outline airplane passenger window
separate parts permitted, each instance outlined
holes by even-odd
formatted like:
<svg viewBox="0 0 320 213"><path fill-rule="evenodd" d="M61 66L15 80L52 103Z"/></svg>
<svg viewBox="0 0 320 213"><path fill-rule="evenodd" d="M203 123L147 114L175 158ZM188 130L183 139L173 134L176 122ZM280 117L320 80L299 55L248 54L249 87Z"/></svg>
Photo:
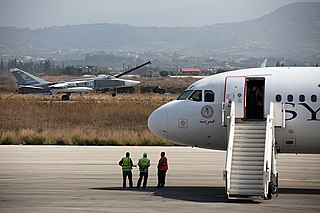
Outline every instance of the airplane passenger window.
<svg viewBox="0 0 320 213"><path fill-rule="evenodd" d="M299 98L300 103L301 102L305 102L305 96L304 95L300 95Z"/></svg>
<svg viewBox="0 0 320 213"><path fill-rule="evenodd" d="M194 101L201 102L202 100L202 91L201 90L197 90L193 92L193 94L187 99Z"/></svg>
<svg viewBox="0 0 320 213"><path fill-rule="evenodd" d="M312 103L313 102L317 102L317 96L316 95L312 95L311 98Z"/></svg>
<svg viewBox="0 0 320 213"><path fill-rule="evenodd" d="M277 102L281 102L282 98L280 94L277 94L275 98Z"/></svg>
<svg viewBox="0 0 320 213"><path fill-rule="evenodd" d="M214 92L210 90L205 90L205 95L204 96L205 102L214 102Z"/></svg>
<svg viewBox="0 0 320 213"><path fill-rule="evenodd" d="M192 90L187 90L183 92L177 99L178 100L183 100L187 99L189 95L194 91Z"/></svg>
<svg viewBox="0 0 320 213"><path fill-rule="evenodd" d="M288 95L287 98L288 101L291 102L293 101L293 95Z"/></svg>

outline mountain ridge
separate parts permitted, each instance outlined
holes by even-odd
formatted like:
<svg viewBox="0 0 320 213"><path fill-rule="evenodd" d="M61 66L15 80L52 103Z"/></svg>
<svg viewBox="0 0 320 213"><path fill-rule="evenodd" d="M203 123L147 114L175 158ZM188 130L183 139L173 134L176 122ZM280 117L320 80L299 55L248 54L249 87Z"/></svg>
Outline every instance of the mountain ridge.
<svg viewBox="0 0 320 213"><path fill-rule="evenodd" d="M311 58L316 60L320 58L320 12L320 3L310 2L302 2L287 5L259 18L241 22L210 25L199 27L144 27L116 24L104 23L77 25L56 26L31 30L27 28L0 27L0 55L46 55L50 53L56 53L56 58L61 54L67 54L77 52L103 51L108 52L165 52L172 53L176 52L192 56L211 56L217 58L224 58L232 56L241 56L250 57L254 56L265 57L275 56L282 57L291 57L304 59Z"/></svg>

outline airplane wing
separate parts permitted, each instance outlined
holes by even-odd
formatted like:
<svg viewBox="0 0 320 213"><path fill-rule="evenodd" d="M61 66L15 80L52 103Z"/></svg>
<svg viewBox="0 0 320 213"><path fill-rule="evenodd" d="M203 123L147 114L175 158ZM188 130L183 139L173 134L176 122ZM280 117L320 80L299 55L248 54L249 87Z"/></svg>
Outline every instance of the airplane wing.
<svg viewBox="0 0 320 213"><path fill-rule="evenodd" d="M52 88L51 91L53 94L64 93L83 93L92 91L94 89L87 87L72 87L70 88Z"/></svg>
<svg viewBox="0 0 320 213"><path fill-rule="evenodd" d="M148 64L151 64L151 61L149 61L145 63L129 70L118 74L113 76L116 78L118 78L131 72L144 66Z"/></svg>
<svg viewBox="0 0 320 213"><path fill-rule="evenodd" d="M49 87L53 89L64 88L66 88L69 84L65 82L64 83L60 83L54 84L50 86Z"/></svg>
<svg viewBox="0 0 320 213"><path fill-rule="evenodd" d="M58 83L54 84L49 87L51 91L53 94L62 93L81 93L88 92L93 90L91 87L87 86L80 86L77 84L86 83L89 81L85 81L81 80L79 81L74 81Z"/></svg>
<svg viewBox="0 0 320 213"><path fill-rule="evenodd" d="M24 85L22 86L18 86L18 88L23 88L36 89L45 89L43 87L37 86L28 85Z"/></svg>
<svg viewBox="0 0 320 213"><path fill-rule="evenodd" d="M71 87L88 86L89 88L89 81L87 80L73 80L71 81L67 81L59 83L54 84L48 87L53 88L66 88ZM88 85L82 85L84 84L88 84Z"/></svg>

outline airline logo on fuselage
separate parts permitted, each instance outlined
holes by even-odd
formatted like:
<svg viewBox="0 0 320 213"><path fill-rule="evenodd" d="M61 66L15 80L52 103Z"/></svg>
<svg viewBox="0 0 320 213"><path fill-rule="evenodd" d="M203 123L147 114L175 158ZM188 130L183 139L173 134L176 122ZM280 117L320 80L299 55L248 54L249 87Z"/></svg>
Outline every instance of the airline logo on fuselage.
<svg viewBox="0 0 320 213"><path fill-rule="evenodd" d="M203 118L200 121L200 123L203 123L207 125L215 123L214 119L211 119L212 116L213 118L214 111L213 107L208 105L201 107L201 114Z"/></svg>
<svg viewBox="0 0 320 213"><path fill-rule="evenodd" d="M318 111L319 113L320 109L319 107L317 110L314 109L306 103L297 103L299 104L293 103L284 103L287 105L294 107L298 106L302 106L305 109L310 113L310 117L306 119L308 120L306 121L320 121L320 116L318 116ZM291 114L291 117L286 118L287 121L295 119L298 116L298 112L293 110L286 109L285 112Z"/></svg>

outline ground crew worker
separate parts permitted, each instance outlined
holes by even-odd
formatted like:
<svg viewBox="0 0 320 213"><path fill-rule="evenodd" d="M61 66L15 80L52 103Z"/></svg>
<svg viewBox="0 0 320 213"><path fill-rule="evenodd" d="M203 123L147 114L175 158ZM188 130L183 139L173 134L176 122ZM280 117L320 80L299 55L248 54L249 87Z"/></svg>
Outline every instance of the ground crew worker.
<svg viewBox="0 0 320 213"><path fill-rule="evenodd" d="M142 177L143 179L143 188L146 188L148 176L148 169L150 165L150 161L147 157L147 153L144 153L142 158L140 158L138 162L139 170L140 172L138 181L137 186L137 188L141 188L140 187L142 181Z"/></svg>
<svg viewBox="0 0 320 213"><path fill-rule="evenodd" d="M168 167L168 161L166 157L165 156L165 152L161 152L160 156L162 157L159 160L157 168L158 168L158 183L157 188L163 188L165 185L166 171L167 173Z"/></svg>
<svg viewBox="0 0 320 213"><path fill-rule="evenodd" d="M132 159L130 157L130 153L128 152L126 152L126 157L122 158L119 162L119 164L122 168L123 176L123 188L126 188L126 180L128 176L129 181L129 185L131 189L133 186L132 175L132 171L131 171L134 166Z"/></svg>

